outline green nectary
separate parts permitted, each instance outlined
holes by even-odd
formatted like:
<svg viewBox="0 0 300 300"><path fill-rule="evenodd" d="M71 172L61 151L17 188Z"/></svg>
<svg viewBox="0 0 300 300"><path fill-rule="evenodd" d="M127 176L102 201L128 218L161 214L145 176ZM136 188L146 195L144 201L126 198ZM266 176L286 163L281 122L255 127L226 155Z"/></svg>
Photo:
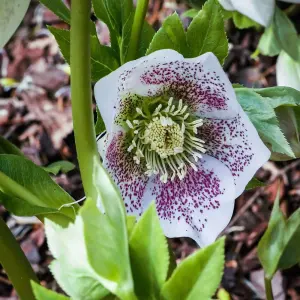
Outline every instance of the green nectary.
<svg viewBox="0 0 300 300"><path fill-rule="evenodd" d="M150 99L148 98L143 101L138 101L142 99L135 98L130 104L131 108L127 109L126 120L122 124L126 131L129 142L128 152L134 152L133 158L136 164L144 163L146 167L146 174L149 176L159 174L162 182L166 182L170 178L172 181L177 176L182 180L185 176L190 165L195 171L197 162L202 155L206 151L204 145L205 141L201 140L198 136L198 128L203 125L203 120L192 115L189 111L188 105L184 105L182 99L177 100L172 97L168 98L163 96Z"/></svg>

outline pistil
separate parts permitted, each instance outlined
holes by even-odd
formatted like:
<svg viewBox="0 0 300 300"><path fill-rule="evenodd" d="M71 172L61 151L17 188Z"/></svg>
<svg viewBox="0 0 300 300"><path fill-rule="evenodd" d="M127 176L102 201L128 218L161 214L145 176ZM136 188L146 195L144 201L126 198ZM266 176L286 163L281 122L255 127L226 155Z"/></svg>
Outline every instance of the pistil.
<svg viewBox="0 0 300 300"><path fill-rule="evenodd" d="M198 128L204 124L201 118L193 119L188 111L188 106L183 104L182 98L175 104L172 96L166 104L159 103L150 115L144 111L139 107L136 108L137 116L134 120L126 120L126 123L133 136L130 146L128 148L128 152L134 152L134 160L136 164L145 163L147 170L145 173L149 176L160 174L160 180L165 183L169 180L174 180L176 175L181 181L185 176L190 166L197 172L197 162L206 151L204 146L205 142L198 137Z"/></svg>

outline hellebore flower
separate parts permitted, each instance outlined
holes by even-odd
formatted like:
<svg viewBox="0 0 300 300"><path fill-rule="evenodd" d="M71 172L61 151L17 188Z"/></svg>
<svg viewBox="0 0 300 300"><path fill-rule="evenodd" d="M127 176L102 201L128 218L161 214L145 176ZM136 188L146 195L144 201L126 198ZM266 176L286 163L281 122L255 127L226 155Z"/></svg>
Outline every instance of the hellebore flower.
<svg viewBox="0 0 300 300"><path fill-rule="evenodd" d="M157 212L166 236L171 237L191 237L201 246L211 243L226 226L232 215L235 198L239 196L255 173L269 158L270 153L259 137L256 130L237 101L233 88L217 59L212 53L207 53L196 58L184 59L182 55L172 50L160 50L150 55L128 63L96 83L95 90L96 99L108 132L99 142L99 150L102 156L104 165L120 189L128 214L140 216L150 203L155 200Z"/></svg>
<svg viewBox="0 0 300 300"><path fill-rule="evenodd" d="M219 0L220 4L222 5L225 10L232 11L237 11L242 14L246 16L263 26L266 27L270 24L274 14L276 2L275 0ZM280 0L284 2L295 3L300 3L300 0Z"/></svg>

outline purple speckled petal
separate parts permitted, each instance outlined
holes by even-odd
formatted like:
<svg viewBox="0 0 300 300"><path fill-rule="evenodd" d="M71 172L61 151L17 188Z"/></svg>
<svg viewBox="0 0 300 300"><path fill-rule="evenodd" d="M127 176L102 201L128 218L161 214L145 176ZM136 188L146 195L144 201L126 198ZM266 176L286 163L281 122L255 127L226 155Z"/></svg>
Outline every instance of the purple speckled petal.
<svg viewBox="0 0 300 300"><path fill-rule="evenodd" d="M98 141L99 152L102 153L103 164L119 188L123 198L127 212L130 215L140 216L142 212L142 200L149 178L144 174L145 170L143 170L141 165L137 165L133 160L132 154L127 151L128 146L125 141L125 134L122 130L114 133L112 137L108 138L105 135L102 140Z"/></svg>
<svg viewBox="0 0 300 300"><path fill-rule="evenodd" d="M166 61L174 60L183 58L182 55L172 50L160 50L162 51L157 51L150 55L139 59L134 61L131 61L123 65L115 71L111 73L105 77L99 80L96 84L94 90L96 101L108 132L112 130L114 119L121 104L122 100L122 96L128 94L129 91L125 89L122 85L127 74L131 72L136 66L145 61L161 60Z"/></svg>
<svg viewBox="0 0 300 300"><path fill-rule="evenodd" d="M236 197L238 197L244 190L246 186L256 172L270 157L270 152L260 138L255 128L241 107L239 113L235 118L228 120L206 119L204 120L204 124L199 130L199 134L206 142L207 154L213 156L223 163L230 169L235 181L236 189Z"/></svg>
<svg viewBox="0 0 300 300"><path fill-rule="evenodd" d="M178 99L182 99L198 115L202 117L227 119L235 117L238 111L239 107L233 88L217 59L212 53L206 53L196 58L190 59L186 59L178 57L176 60L172 59L167 60L160 56L159 59L151 59L145 60L136 65L132 70L128 70L121 75L120 80L120 90L143 96L155 96L167 92L171 95L173 95Z"/></svg>
<svg viewBox="0 0 300 300"><path fill-rule="evenodd" d="M151 201L155 200L158 214L166 236L171 237L189 237L195 240L202 247L213 242L220 233L227 225L232 215L234 206L235 194L235 188L233 178L229 169L216 159L205 154L202 160L198 162L198 172L190 169L186 177L181 181L177 178L173 181L168 181L165 185L160 181L158 177L151 178L148 183L145 195L143 199L143 208L146 209Z"/></svg>

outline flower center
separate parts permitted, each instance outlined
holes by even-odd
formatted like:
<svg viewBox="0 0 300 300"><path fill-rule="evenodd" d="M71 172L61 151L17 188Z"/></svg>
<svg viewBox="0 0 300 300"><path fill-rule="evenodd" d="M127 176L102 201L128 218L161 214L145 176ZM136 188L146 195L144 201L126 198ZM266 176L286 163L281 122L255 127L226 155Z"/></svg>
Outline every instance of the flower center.
<svg viewBox="0 0 300 300"><path fill-rule="evenodd" d="M166 183L168 179L174 180L177 175L182 180L185 176L190 165L197 172L196 163L205 151L204 145L204 141L197 136L198 128L203 125L203 119L193 117L187 112L188 108L187 104L184 107L181 99L175 105L172 96L166 104L159 103L151 113L150 109L142 109L138 107L136 109L137 114L133 120L126 119L127 124L132 137L132 141L128 149L129 152L135 151L134 159L135 163L140 164L144 159L147 169L146 174L149 176L160 174L160 178L162 182Z"/></svg>

